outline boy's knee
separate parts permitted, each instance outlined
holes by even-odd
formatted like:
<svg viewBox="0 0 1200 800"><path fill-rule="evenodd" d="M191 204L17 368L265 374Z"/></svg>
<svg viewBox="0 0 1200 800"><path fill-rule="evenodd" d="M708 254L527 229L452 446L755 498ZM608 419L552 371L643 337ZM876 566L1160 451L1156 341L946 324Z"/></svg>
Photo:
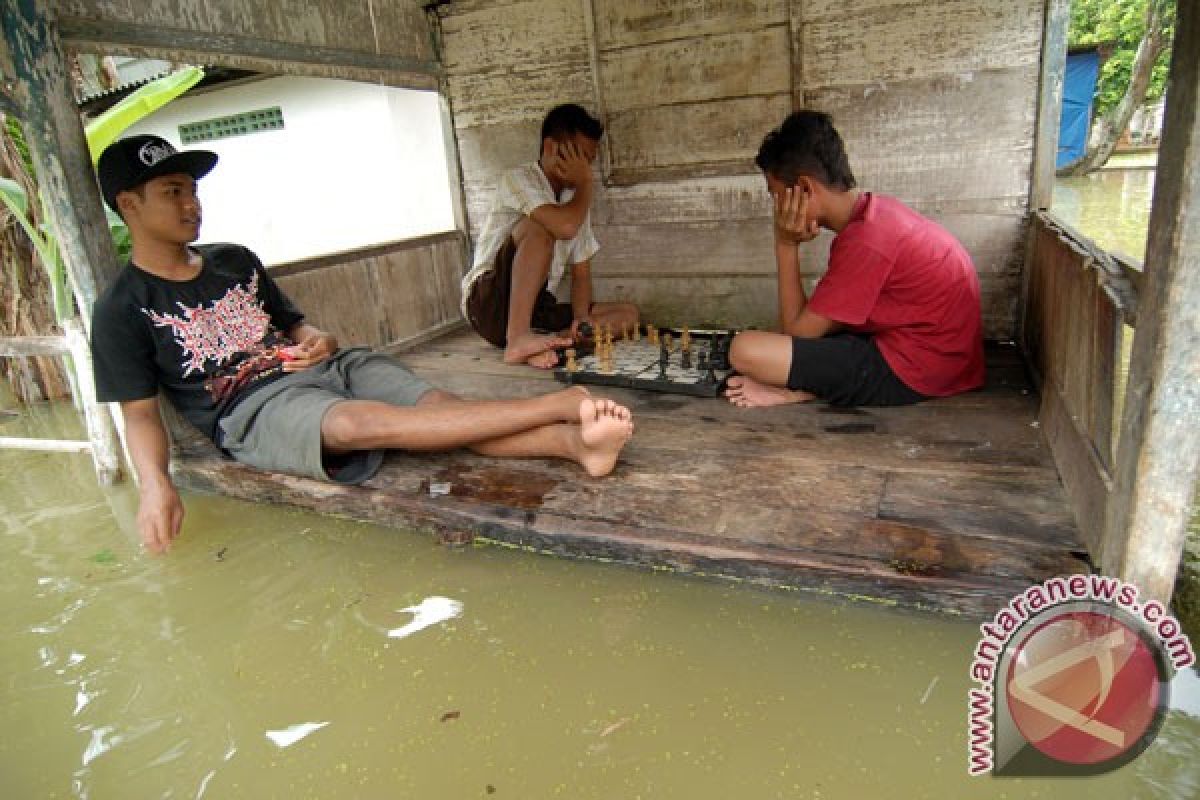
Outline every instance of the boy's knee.
<svg viewBox="0 0 1200 800"><path fill-rule="evenodd" d="M735 336L731 345L728 357L730 365L737 371L743 373L753 370L757 363L756 352L753 332L742 332Z"/></svg>
<svg viewBox="0 0 1200 800"><path fill-rule="evenodd" d="M518 222L511 234L518 253L541 253L549 254L553 252L555 240L551 233L543 226L529 217L525 217Z"/></svg>
<svg viewBox="0 0 1200 800"><path fill-rule="evenodd" d="M321 422L321 430L322 442L326 447L339 452L354 449L355 445L362 433L360 421L356 416L348 412L340 403L330 407L326 412Z"/></svg>

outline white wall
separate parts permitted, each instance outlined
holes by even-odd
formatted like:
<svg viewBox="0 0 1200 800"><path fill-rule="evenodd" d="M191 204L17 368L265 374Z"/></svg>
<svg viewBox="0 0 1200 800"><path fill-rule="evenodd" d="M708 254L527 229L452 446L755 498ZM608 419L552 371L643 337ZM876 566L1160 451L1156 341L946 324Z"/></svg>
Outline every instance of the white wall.
<svg viewBox="0 0 1200 800"><path fill-rule="evenodd" d="M295 77L276 77L181 98L128 130L127 134L156 133L182 149L178 127L183 124L276 106L282 109L284 129L197 143L190 148L214 150L220 157L217 167L199 184L205 217L200 242L232 241L255 250L268 265L454 229L451 194L437 94L338 80Z"/></svg>

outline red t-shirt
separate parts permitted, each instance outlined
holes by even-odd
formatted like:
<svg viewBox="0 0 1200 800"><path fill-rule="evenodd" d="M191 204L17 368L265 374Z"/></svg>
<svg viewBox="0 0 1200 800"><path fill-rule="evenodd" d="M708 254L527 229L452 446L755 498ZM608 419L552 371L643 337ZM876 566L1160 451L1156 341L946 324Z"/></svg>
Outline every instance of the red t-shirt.
<svg viewBox="0 0 1200 800"><path fill-rule="evenodd" d="M813 312L843 324L849 331L872 334L879 350L895 374L911 388L927 396L947 396L982 386L984 367L979 280L968 253L950 233L893 198L864 192L858 199L849 224L833 239L827 272L819 282L808 305Z"/></svg>

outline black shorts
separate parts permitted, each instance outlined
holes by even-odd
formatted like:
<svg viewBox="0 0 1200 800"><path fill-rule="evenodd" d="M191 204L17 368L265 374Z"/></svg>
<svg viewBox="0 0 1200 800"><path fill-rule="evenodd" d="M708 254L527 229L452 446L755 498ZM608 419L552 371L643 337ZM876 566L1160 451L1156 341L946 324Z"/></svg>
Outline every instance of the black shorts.
<svg viewBox="0 0 1200 800"><path fill-rule="evenodd" d="M483 274L472 284L467 303L468 320L474 329L486 340L497 347L506 347L506 342L512 279L512 268L516 250L515 242L510 236L497 252L492 270ZM531 317L531 330L547 332L558 332L568 329L573 321L572 306L568 303L559 303L555 295L543 287L536 298Z"/></svg>
<svg viewBox="0 0 1200 800"><path fill-rule="evenodd" d="M846 333L839 333L815 339L793 337L792 359L787 384L788 389L808 392L835 406L890 406L916 403L928 398L909 387L894 373L870 336Z"/></svg>

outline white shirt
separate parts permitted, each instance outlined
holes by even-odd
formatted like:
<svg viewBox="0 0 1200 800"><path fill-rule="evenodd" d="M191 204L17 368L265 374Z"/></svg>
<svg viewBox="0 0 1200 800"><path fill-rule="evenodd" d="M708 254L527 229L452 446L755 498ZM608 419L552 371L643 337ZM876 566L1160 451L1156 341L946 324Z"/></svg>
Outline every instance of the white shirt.
<svg viewBox="0 0 1200 800"><path fill-rule="evenodd" d="M467 316L466 306L471 288L478 278L493 269L496 255L522 217L530 215L536 208L551 204L566 204L574 195L574 189L566 187L557 198L548 179L537 162L531 162L511 169L504 174L498 184L484 228L479 239L472 268L462 281L462 315ZM547 283L547 290L554 292L565 273L568 264L577 264L588 260L600 249L591 227L589 209L575 237L569 240L556 240Z"/></svg>

